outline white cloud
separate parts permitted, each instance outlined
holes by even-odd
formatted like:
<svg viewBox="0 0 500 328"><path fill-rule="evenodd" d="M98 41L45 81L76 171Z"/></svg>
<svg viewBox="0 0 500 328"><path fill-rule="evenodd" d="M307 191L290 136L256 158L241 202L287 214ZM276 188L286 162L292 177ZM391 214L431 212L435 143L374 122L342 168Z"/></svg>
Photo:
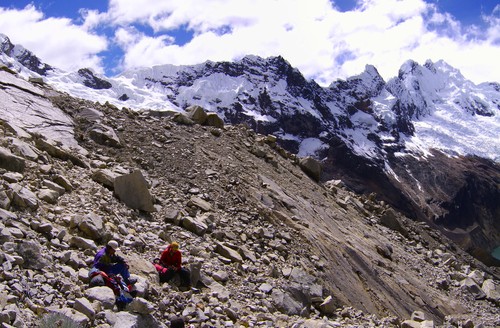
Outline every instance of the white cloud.
<svg viewBox="0 0 500 328"><path fill-rule="evenodd" d="M8 36L14 44L19 44L32 51L45 62L53 66L64 69L71 70L83 67L91 67L101 72L101 60L97 54L107 48L107 42L105 38L89 32L83 27L73 24L69 18L47 18L32 5L29 5L22 10L6 9L0 8L0 32Z"/></svg>
<svg viewBox="0 0 500 328"><path fill-rule="evenodd" d="M442 59L462 70L462 74L476 82L499 79L500 71L493 59L499 52L498 37L499 23L491 17L486 39L466 38L459 23L448 14L437 12L436 7L421 0L363 0L357 9L349 12L338 12L328 0L301 1L297 0L242 0L238 1L222 0L204 1L202 6L198 1L159 2L152 0L111 0L109 14L114 24L127 24L133 22L147 24L157 32L156 36L141 35L125 47L124 67L145 66L168 63L173 64L195 64L210 60L234 60L248 53L263 56L281 55L305 74L323 84L327 84L336 79L359 74L367 64L374 64L385 79L395 76L400 65L410 58L423 63L426 59L436 60ZM175 29L186 26L194 32L194 39L182 46L174 44L169 36L174 36ZM441 32L437 34L438 25Z"/></svg>
<svg viewBox="0 0 500 328"><path fill-rule="evenodd" d="M99 66L97 54L107 45L104 36L96 36L99 27L114 29L114 41L123 51L122 68L168 64L195 64L211 60L233 60L249 54L265 57L281 55L306 76L324 84L363 72L366 63L374 65L385 79L396 76L399 68L406 60L412 59L422 63L429 59L436 61L442 59L461 70L464 76L476 82L497 81L500 71L496 58L500 58L500 4L490 16L483 16L489 28L464 27L449 14L438 11L436 6L421 0L360 0L357 8L347 12L339 12L329 0L206 0L201 3L197 0L169 1L145 0L110 0L108 12L82 11L83 25L77 26L65 19L45 19L32 6L16 12L30 26L23 31L15 31L18 23L5 24L4 11L0 13L0 27L9 25L12 32L3 31L16 42L23 44L56 66L65 61L81 63L80 58L94 59ZM187 28L193 35L193 39L182 45L174 43L178 30ZM49 35L54 39L55 29L63 36L63 42L47 46ZM32 40L24 34L39 28L43 33L38 32ZM57 50L57 45L65 47L66 51ZM68 53L76 54L77 60L71 58ZM152 30L155 34L145 34Z"/></svg>

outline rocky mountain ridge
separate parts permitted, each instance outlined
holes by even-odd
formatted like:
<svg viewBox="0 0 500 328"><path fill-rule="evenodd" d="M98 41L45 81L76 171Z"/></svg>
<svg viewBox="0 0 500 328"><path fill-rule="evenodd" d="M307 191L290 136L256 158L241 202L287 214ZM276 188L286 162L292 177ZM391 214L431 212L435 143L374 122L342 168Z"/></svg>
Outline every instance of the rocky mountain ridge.
<svg viewBox="0 0 500 328"><path fill-rule="evenodd" d="M46 86L31 84L8 72L0 71L1 149L0 236L2 240L0 286L0 319L3 325L19 327L35 326L46 312L61 313L82 324L94 327L165 327L173 314L182 315L195 326L204 327L430 327L494 327L499 325L499 271L471 257L445 236L425 223L409 219L373 195L365 197L351 191L340 180L318 181L313 168L280 146L272 135L259 134L244 125L201 124L207 118L195 107L185 113L139 112L71 97ZM139 297L121 313L114 308L114 296L107 287L88 288L88 269L96 250L112 238L118 240L138 283ZM180 241L186 267L190 268L198 290L181 291L174 283L160 285L151 261L172 240ZM133 187L119 187L116 178L130 179Z"/></svg>
<svg viewBox="0 0 500 328"><path fill-rule="evenodd" d="M162 108L181 112L190 105L199 105L218 114L228 124L246 124L259 133L276 135L280 145L289 151L303 156L312 155L323 161L323 180L342 179L350 188L366 195L375 192L379 200L386 201L414 219L427 221L445 232L465 249L489 265L500 265L490 254L500 243L500 233L497 221L500 210L498 203L500 174L498 162L500 119L500 95L498 83L475 85L463 77L460 72L443 62L419 64L410 60L402 66L398 75L386 83L373 66L367 66L364 73L343 81L335 81L326 89L306 79L284 59L279 57L265 59L249 55L238 62L206 63L193 66L179 67L168 65L130 71L111 81L112 86L108 91L124 100L118 104L135 107L138 103L153 109L161 103ZM61 87L67 84L54 83Z"/></svg>

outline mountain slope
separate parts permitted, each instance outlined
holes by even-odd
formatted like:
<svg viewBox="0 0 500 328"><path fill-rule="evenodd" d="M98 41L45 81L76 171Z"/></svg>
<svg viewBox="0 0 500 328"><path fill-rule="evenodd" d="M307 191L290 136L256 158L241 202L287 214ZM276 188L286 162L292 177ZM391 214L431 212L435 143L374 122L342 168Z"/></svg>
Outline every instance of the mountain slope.
<svg viewBox="0 0 500 328"><path fill-rule="evenodd" d="M210 111L218 113L227 123L236 124L244 123L259 133L276 135L284 148L301 156L313 155L323 161L323 180L342 179L347 186L359 193L376 193L377 198L389 203L414 219L426 221L450 233L463 247L489 264L499 264L489 255L500 243L499 206L494 199L498 199L500 172L498 163L500 151L500 87L498 83L484 83L476 86L443 61L421 65L411 60L403 64L397 77L385 82L374 67L369 65L361 75L334 82L325 88L305 79L300 72L280 57L263 59L255 56L248 56L236 62L211 62L190 66L165 65L128 71L112 79L96 76L90 70L68 73L53 69L47 72L44 78L57 89L85 98L127 107L182 112L190 105L199 105Z"/></svg>
<svg viewBox="0 0 500 328"><path fill-rule="evenodd" d="M38 316L46 312L60 312L90 326L135 326L164 327L171 316L181 314L198 327L253 326L293 327L354 326L394 327L409 319L413 312L439 326L459 325L494 326L499 324L498 300L484 294L488 284L499 285L499 272L473 259L447 238L427 225L410 220L382 202L355 194L335 181L320 185L302 171L295 156L285 151L270 138L241 125L218 128L196 124L186 125L176 123L175 117L159 117L74 98L45 86L32 85L28 93L25 81L0 71L0 98L14 103L23 96L22 106L7 107L7 112L27 115L21 122L14 116L2 117L1 142L0 237L2 241L0 287L2 321L13 326L36 326ZM96 250L112 238L120 241L120 248L138 279L139 298L123 312L112 310L103 300L95 301L87 290L88 269ZM160 285L150 262L172 240L180 241L186 266L199 275L198 292L182 292L174 283ZM132 209L120 196L112 179L140 171L154 199L154 212ZM39 102L48 103L46 109L72 121L74 141L86 152L66 147L70 142L63 138L54 143L34 122L43 127L58 124L49 117L40 122L30 118L38 114L25 109ZM95 126L106 132L95 138ZM96 302L96 310L83 305ZM137 194L133 186L125 194Z"/></svg>

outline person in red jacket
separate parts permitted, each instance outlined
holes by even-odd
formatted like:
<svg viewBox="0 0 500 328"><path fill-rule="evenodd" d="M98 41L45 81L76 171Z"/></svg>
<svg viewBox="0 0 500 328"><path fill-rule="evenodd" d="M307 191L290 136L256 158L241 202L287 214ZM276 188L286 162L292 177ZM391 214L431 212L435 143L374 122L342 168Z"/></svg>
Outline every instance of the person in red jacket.
<svg viewBox="0 0 500 328"><path fill-rule="evenodd" d="M190 274L188 270L182 267L182 255L179 249L179 244L175 241L170 244L167 247L162 253L160 258L159 263L163 268L163 270L159 271L160 277L161 282L167 282L172 279L175 275L179 275L181 282L182 287L190 287Z"/></svg>

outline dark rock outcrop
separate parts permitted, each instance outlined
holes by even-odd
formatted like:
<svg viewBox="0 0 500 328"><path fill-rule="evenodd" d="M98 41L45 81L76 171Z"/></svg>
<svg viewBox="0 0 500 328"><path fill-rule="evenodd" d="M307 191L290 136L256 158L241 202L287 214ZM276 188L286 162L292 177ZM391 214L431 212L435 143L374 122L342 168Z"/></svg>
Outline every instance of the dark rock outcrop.
<svg viewBox="0 0 500 328"><path fill-rule="evenodd" d="M78 69L78 73L83 79L83 84L88 87L94 89L98 90L105 89L109 89L113 86L110 82L96 76L95 75L89 68Z"/></svg>

